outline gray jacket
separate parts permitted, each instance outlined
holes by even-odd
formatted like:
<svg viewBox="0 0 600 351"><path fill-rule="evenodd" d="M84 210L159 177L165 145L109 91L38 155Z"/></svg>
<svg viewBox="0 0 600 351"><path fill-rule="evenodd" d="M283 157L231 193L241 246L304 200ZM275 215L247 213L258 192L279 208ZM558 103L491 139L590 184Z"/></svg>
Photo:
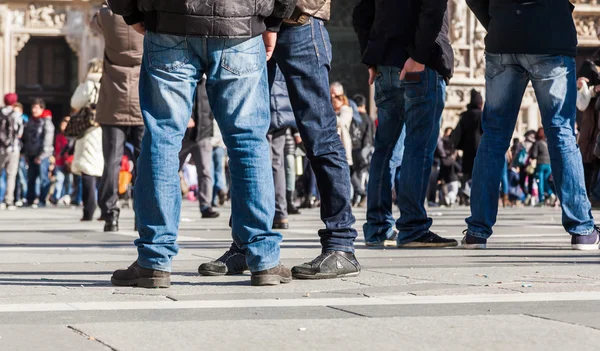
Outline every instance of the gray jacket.
<svg viewBox="0 0 600 351"><path fill-rule="evenodd" d="M54 135L55 129L51 117L34 118L32 117L25 127L23 137L24 146L23 147L23 152L26 157L35 158L45 159L53 155L54 147Z"/></svg>
<svg viewBox="0 0 600 351"><path fill-rule="evenodd" d="M14 123L14 131L15 131L14 135L15 139L14 138L12 145L8 149L9 152L20 152L20 139L23 137L24 127L22 114L18 113L10 106L5 106L7 107L2 108L1 113L6 116L11 116Z"/></svg>

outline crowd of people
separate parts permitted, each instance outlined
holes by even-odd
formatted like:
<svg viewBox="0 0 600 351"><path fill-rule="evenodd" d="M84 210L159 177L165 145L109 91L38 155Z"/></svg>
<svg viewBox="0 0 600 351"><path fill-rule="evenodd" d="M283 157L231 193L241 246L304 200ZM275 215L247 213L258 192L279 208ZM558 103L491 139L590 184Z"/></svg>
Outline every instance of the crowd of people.
<svg viewBox="0 0 600 351"><path fill-rule="evenodd" d="M220 258L200 265L197 272L207 277L251 271L251 285L276 285L296 279L324 279L356 276L362 271L353 246L358 235L352 207L366 208L367 219L363 229L367 247L435 248L456 247L460 242L434 234L426 206L470 205L471 212L461 245L463 249L485 249L492 234L499 206L562 206L564 227L575 250L599 250L600 236L594 222L588 197L596 189L600 161L585 154L600 155L597 141L578 149L575 124L577 107L597 120L595 75L577 81L575 69L576 34L568 2L547 4L551 21L518 3L511 4L518 10L511 15L480 0L466 1L479 21L489 31L486 43L486 98L473 89L470 102L455 128L440 130L447 85L454 74L453 51L448 36L447 3L422 1L419 7L410 2L361 0L354 9L353 22L370 82L375 85L376 121L367 114L367 98L357 94L350 99L341 83L330 83L331 45L325 23L330 18L331 0L239 0L233 14L223 0L207 8L182 0L156 6L153 0L109 0L93 19L92 27L106 39L105 61L92 60L85 80L77 89L72 100L73 115L64 119L56 131L42 100L35 100L27 124L14 94L7 95L2 113L2 166L8 170L7 208L13 209L24 193L16 185L27 183L26 205L42 207L49 202L83 204L83 221L91 221L98 201L106 231L119 231L119 196L132 197L135 212L137 259L129 268L115 271L110 281L117 286L170 287L172 258L178 254L177 236L183 198L198 202L202 218L217 218L218 207L231 200L232 245ZM281 230L290 228L289 215L299 214L302 208L319 207L324 227L318 233L323 250L314 260L288 269L280 263ZM513 138L522 97L530 81L535 91L545 129L529 131L522 138ZM584 119L580 124L585 140L598 139L597 126ZM21 168L27 168L27 182L19 181ZM398 206L401 216L395 219L392 205ZM518 41L511 33L528 33ZM73 196L71 189L82 189Z"/></svg>

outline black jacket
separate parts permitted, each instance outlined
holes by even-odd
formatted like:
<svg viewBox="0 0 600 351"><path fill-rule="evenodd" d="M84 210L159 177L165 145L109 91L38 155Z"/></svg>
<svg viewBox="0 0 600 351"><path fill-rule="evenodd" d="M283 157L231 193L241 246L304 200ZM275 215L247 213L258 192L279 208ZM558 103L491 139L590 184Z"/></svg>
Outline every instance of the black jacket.
<svg viewBox="0 0 600 351"><path fill-rule="evenodd" d="M486 44L486 50L491 53L534 54L544 54L576 56L577 35L572 15L574 7L569 0L466 0L468 5L488 32L485 40Z"/></svg>
<svg viewBox="0 0 600 351"><path fill-rule="evenodd" d="M282 21L291 15L295 8L296 0L107 0L113 12L123 16L128 25L144 22L145 28L153 32L167 34L209 37L242 38L254 37L262 34L265 30L278 31Z"/></svg>
<svg viewBox="0 0 600 351"><path fill-rule="evenodd" d="M184 139L185 140L197 142L213 136L214 132L213 122L214 118L210 107L204 79L197 85L196 98L194 102L194 106L192 112L192 118L195 123L195 127L187 129Z"/></svg>
<svg viewBox="0 0 600 351"><path fill-rule="evenodd" d="M285 78L278 67L275 70L274 77L269 77L269 79L273 79L270 98L270 104L271 120L270 131L271 133L282 129L292 128L296 128L296 122L293 110L291 104ZM271 70L268 74L273 74Z"/></svg>
<svg viewBox="0 0 600 351"><path fill-rule="evenodd" d="M454 66L454 54L448 37L449 21L447 10L447 0L361 0L354 9L353 18L353 26L358 36L363 57L363 63L370 65L392 66L402 68L409 57L435 70L446 78L452 78Z"/></svg>
<svg viewBox="0 0 600 351"><path fill-rule="evenodd" d="M482 110L475 106L469 106L467 111L461 114L460 119L456 127L451 136L452 144L458 149L463 151L463 173L470 176L472 173L477 150L480 144L482 135L483 133L481 124Z"/></svg>

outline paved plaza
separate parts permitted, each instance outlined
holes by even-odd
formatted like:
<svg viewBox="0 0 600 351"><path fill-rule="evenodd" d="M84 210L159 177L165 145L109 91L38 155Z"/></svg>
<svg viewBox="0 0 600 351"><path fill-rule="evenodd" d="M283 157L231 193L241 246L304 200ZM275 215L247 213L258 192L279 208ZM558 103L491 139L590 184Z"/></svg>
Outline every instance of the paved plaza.
<svg viewBox="0 0 600 351"><path fill-rule="evenodd" d="M487 251L467 251L458 249L424 250L391 249L382 250L366 249L361 232L357 245L357 255L364 269L358 278L317 281L298 281L275 287L251 287L249 276L201 277L196 273L199 263L219 257L229 245L228 209L221 208L221 219L201 220L197 208L186 202L180 232L180 253L174 262L171 288L158 290L112 287L109 282L113 269L126 267L135 260L133 213L125 210L120 233L104 234L101 222L79 223L80 210L51 208L0 213L0 350L378 350L597 350L600 346L600 252L575 252L570 250L570 237L562 231L560 210L522 208L501 210L498 227ZM313 259L320 251L317 230L321 227L318 210L305 210L303 215L291 217L291 229L283 232L282 262L289 267ZM460 239L468 209L431 209L435 231L444 236ZM361 229L365 214L357 210L357 229Z"/></svg>

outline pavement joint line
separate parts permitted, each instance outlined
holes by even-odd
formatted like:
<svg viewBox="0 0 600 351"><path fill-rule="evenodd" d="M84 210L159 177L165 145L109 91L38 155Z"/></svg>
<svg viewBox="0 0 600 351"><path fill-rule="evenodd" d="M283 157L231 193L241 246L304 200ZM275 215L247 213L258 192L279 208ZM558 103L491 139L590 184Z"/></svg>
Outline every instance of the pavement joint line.
<svg viewBox="0 0 600 351"><path fill-rule="evenodd" d="M452 304L495 303L549 302L564 301L600 301L600 292L570 292L568 293L539 293L492 295L481 294L477 295L419 296L402 295L371 298L358 297L352 298L291 299L271 300L258 299L236 300L204 300L182 301L144 301L122 302L83 302L61 303L24 304L0 304L0 313L17 312L58 312L136 310L192 309L221 309L232 308L307 307L352 306L363 306L378 305L382 306L397 305Z"/></svg>
<svg viewBox="0 0 600 351"><path fill-rule="evenodd" d="M68 324L67 328L84 337L91 341L94 341L98 343L112 351L119 351L119 350L104 342L86 333L81 330L74 327Z"/></svg>
<svg viewBox="0 0 600 351"><path fill-rule="evenodd" d="M347 310L333 306L325 306L328 308L342 312L356 316L366 318L370 318L369 316L356 312Z"/></svg>
<svg viewBox="0 0 600 351"><path fill-rule="evenodd" d="M600 331L600 328L595 327L587 325L560 320L555 319L547 317L540 316L532 314L522 314L525 316L536 319L542 319L540 320L555 322L565 324L572 326L583 327L598 331Z"/></svg>

